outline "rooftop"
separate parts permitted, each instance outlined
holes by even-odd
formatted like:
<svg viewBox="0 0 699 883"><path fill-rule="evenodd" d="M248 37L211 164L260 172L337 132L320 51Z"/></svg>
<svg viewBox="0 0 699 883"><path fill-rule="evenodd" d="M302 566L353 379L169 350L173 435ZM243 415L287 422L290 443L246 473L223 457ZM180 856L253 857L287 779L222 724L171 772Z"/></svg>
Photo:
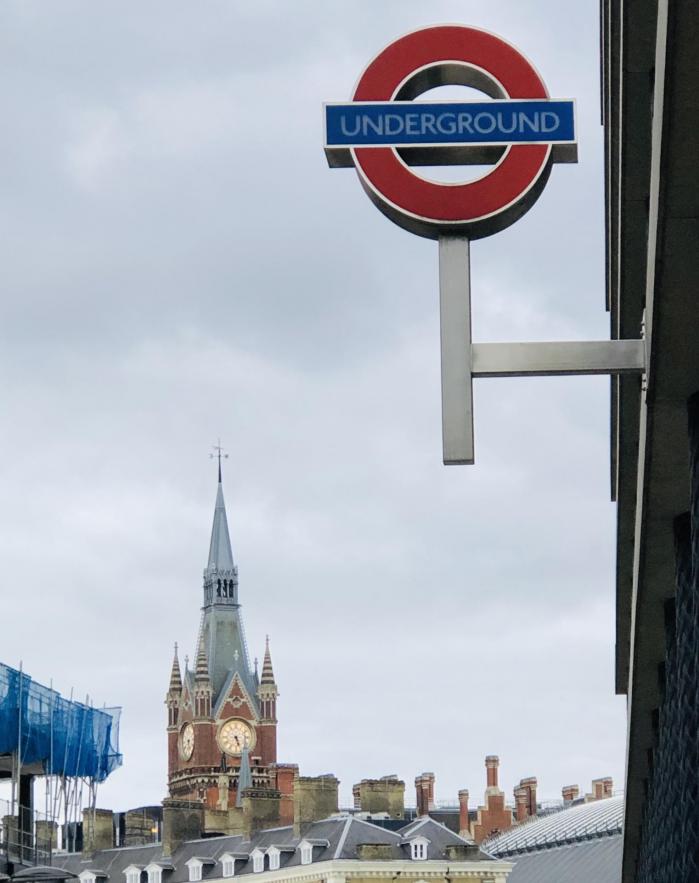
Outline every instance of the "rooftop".
<svg viewBox="0 0 699 883"><path fill-rule="evenodd" d="M624 808L622 795L586 803L581 803L543 817L536 817L484 842L483 848L492 855L503 858L601 838L619 834L622 830Z"/></svg>

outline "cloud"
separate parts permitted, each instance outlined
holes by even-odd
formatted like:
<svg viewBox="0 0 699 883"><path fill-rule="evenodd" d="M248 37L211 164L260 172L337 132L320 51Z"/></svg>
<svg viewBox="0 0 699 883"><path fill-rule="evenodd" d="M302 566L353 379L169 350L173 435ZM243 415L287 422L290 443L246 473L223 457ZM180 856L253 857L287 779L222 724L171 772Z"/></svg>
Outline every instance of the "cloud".
<svg viewBox="0 0 699 883"><path fill-rule="evenodd" d="M609 773L622 780L624 742L623 701L613 696L614 514L608 491L608 381L603 378L484 380L475 384L477 466L445 469L440 463L437 247L393 227L367 200L351 170L328 170L321 148L320 102L346 98L367 59L394 36L431 21L463 20L500 32L534 57L554 94L577 97L582 129L581 164L555 168L547 191L520 224L472 248L474 335L477 340L592 338L605 335L601 133L598 123L597 15L547 2L488 4L393 2L331 5L150 2L134 6L66 0L51 7L27 0L2 7L0 36L8 73L0 86L10 122L0 152L5 171L0 220L4 284L0 338L4 432L0 437L0 547L4 568L4 662L23 664L35 678L123 708L124 767L105 786L99 802L120 808L158 802L165 792L164 698L174 639L193 654L214 490L208 447L219 435L230 452L224 482L249 644L259 656L268 631L280 686L280 756L311 774L334 770L346 801L357 778L396 772L407 778L434 767L439 799L453 798L459 786L481 791L483 755L501 753L505 785L535 773L545 796L557 796L560 784Z"/></svg>

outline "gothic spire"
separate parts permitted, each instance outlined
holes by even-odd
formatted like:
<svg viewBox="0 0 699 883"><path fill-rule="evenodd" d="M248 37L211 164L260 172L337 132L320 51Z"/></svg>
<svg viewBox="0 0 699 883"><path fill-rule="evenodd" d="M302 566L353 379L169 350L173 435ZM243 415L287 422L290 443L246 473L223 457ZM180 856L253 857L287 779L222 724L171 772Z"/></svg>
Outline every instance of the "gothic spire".
<svg viewBox="0 0 699 883"><path fill-rule="evenodd" d="M219 461L219 470L217 490L207 569L208 573L234 570L234 564L229 534L225 504L223 494Z"/></svg>
<svg viewBox="0 0 699 883"><path fill-rule="evenodd" d="M266 645L260 682L261 685L269 684L274 686L275 682L269 646L269 636L266 636Z"/></svg>
<svg viewBox="0 0 699 883"><path fill-rule="evenodd" d="M171 672L169 690L172 693L181 692L182 684L181 674L178 657L178 650L177 643L174 644L174 657Z"/></svg>

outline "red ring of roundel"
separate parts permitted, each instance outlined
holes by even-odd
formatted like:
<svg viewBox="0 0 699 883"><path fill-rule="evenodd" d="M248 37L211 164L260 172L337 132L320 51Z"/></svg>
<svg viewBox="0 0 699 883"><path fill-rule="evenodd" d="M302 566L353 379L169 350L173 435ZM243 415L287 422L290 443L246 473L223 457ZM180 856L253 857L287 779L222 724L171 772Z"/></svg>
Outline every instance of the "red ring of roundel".
<svg viewBox="0 0 699 883"><path fill-rule="evenodd" d="M550 147L543 145L513 145L507 155L490 173L477 180L459 185L430 182L413 174L399 159L391 148L358 148L354 150L355 162L369 183L384 199L406 212L433 222L469 222L497 213L516 200L530 187L544 169ZM426 65L450 61L460 61L478 66L495 77L501 84L510 98L543 99L549 97L546 88L535 69L514 47L490 33L465 26L436 26L408 34L388 46L372 61L363 74L352 97L354 101L390 101L400 84L412 73Z"/></svg>

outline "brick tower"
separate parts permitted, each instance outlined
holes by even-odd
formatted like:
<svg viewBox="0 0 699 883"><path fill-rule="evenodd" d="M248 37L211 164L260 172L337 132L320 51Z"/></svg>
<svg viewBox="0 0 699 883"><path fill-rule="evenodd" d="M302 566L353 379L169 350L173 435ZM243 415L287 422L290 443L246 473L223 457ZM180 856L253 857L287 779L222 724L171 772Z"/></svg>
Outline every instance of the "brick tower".
<svg viewBox="0 0 699 883"><path fill-rule="evenodd" d="M220 453L217 492L207 567L204 571L202 612L194 668L180 669L176 645L166 703L168 711L168 788L170 797L182 800L203 800L207 808L224 810L241 805L243 788L286 792L286 777L277 769L276 706L278 692L267 638L261 680L249 661L238 594L238 571L233 559L222 487Z"/></svg>

